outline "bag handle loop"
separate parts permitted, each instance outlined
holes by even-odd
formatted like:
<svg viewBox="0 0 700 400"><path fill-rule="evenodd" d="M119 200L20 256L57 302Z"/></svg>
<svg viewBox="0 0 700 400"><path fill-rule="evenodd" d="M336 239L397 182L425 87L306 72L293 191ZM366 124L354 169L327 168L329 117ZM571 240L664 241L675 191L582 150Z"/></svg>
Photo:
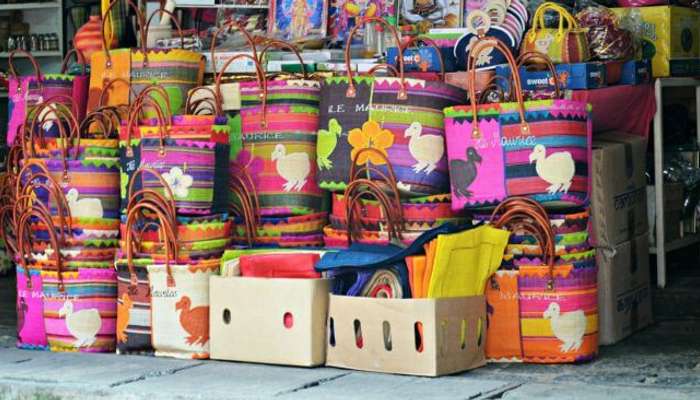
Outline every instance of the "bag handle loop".
<svg viewBox="0 0 700 400"><path fill-rule="evenodd" d="M132 9L136 15L138 31L141 41L141 49L144 54L144 65L148 64L147 54L145 46L146 46L146 37L144 33L144 17L138 6L131 0L112 0L111 2L103 14L101 22L101 32L103 49L105 53L106 58L105 69L112 69L112 59L109 50L111 46L107 43L105 28L109 20L110 25L112 20L111 12L115 5L121 2L126 1L128 7ZM113 31L111 35L115 35Z"/></svg>
<svg viewBox="0 0 700 400"><path fill-rule="evenodd" d="M258 58L258 56L255 44L253 38L247 30L240 25L237 21L232 19L215 31L212 37L211 52L211 57L212 71L214 76L218 76L216 65L216 59L215 55L216 47L216 40L219 34L226 29L234 28L240 32L241 32L252 51L252 56L256 61ZM226 68L223 68L222 71L226 71Z"/></svg>
<svg viewBox="0 0 700 400"><path fill-rule="evenodd" d="M40 67L37 61L31 53L27 51L20 49L16 49L11 51L8 55L8 71L9 75L18 79L18 75L14 66L14 58L17 54L21 54L28 58L31 63L33 67L34 73L38 84L41 85L43 78ZM18 82L18 93L20 93L22 89L21 82Z"/></svg>
<svg viewBox="0 0 700 400"><path fill-rule="evenodd" d="M259 55L258 59L261 65L266 54L271 48L280 49L287 49L293 52L299 61L301 66L302 71L303 79L308 80L309 78L304 61L300 53L298 48L294 45L288 42L280 40L274 39L270 39L264 46Z"/></svg>
<svg viewBox="0 0 700 400"><path fill-rule="evenodd" d="M261 119L260 124L263 129L267 128L267 121L266 117L267 109L267 82L262 68L257 58L247 54L237 54L227 59L221 70L216 77L216 90L219 97L223 99L221 92L221 80L229 65L238 59L245 58L252 60L255 65L258 85L261 91L259 97L261 100Z"/></svg>
<svg viewBox="0 0 700 400"><path fill-rule="evenodd" d="M71 56L75 56L77 62L82 68L82 75L87 75L86 65L86 61L84 56L82 52L75 48L71 48L66 54L62 62L61 69L60 68L61 74L66 74Z"/></svg>
<svg viewBox="0 0 700 400"><path fill-rule="evenodd" d="M58 288L59 292L64 292L65 288L62 274L63 270L61 248L55 230L55 228L49 214L44 209L33 207L21 215L18 225L18 246L17 244L20 263L23 267L25 271L27 279L27 283L31 288L31 276L29 272L26 250L32 253L31 244L24 242L28 239L31 240L31 234L27 229L31 229L31 218L35 218L44 223L47 227L50 242L53 249L56 264L58 281Z"/></svg>
<svg viewBox="0 0 700 400"><path fill-rule="evenodd" d="M397 77L399 73L395 66L385 63L381 63L375 65L371 68L364 74L363 75L369 76L373 76L379 71L383 69L393 77Z"/></svg>
<svg viewBox="0 0 700 400"><path fill-rule="evenodd" d="M175 15L174 13L161 7L161 8L154 10L149 17L144 28L144 33L147 39L149 29L152 21L156 14L160 14L161 18L165 14L169 16L173 23L176 27L180 40L181 44L180 48L184 50L184 36L180 21Z"/></svg>
<svg viewBox="0 0 700 400"><path fill-rule="evenodd" d="M348 79L348 88L346 92L346 97L353 98L355 97L357 92L352 75L350 51L353 36L357 33L358 30L366 24L372 22L376 22L385 26L393 36L397 45L398 53L398 59L400 86L399 92L397 98L399 100L407 100L407 92L404 71L403 51L401 47L397 30L383 19L378 17L364 17L357 25L353 27L348 36L345 51L345 57L346 71Z"/></svg>
<svg viewBox="0 0 700 400"><path fill-rule="evenodd" d="M138 277L135 271L133 263L135 235L134 228L139 211L143 209L154 213L164 237L165 241L164 245L166 253L165 265L168 277L167 280L168 287L173 287L175 284L170 265L171 261L177 262L178 256L178 244L172 227L170 222L161 209L151 203L141 202L134 205L128 212L126 226L126 239L127 265L130 275L130 284L133 288L138 285Z"/></svg>
<svg viewBox="0 0 700 400"><path fill-rule="evenodd" d="M493 37L486 37L477 39L469 53L468 66L467 65L468 77L469 99L477 99L476 94L476 62L480 54L485 50L491 48L500 51L505 57L511 69L514 85L514 90L518 106L518 111L520 116L521 134L528 135L530 131L529 126L525 118L525 110L521 82L517 66L510 49L501 41ZM477 101L471 101L473 117L472 138L481 138L478 122L478 112Z"/></svg>
<svg viewBox="0 0 700 400"><path fill-rule="evenodd" d="M527 52L520 54L516 61L516 65L518 66L518 70L522 66L531 61L539 62L547 67L548 71L552 77L553 85L555 89L555 95L557 99L563 99L563 93L561 92L559 78L555 67L553 63L550 58L546 54L539 52L533 51L531 52Z"/></svg>
<svg viewBox="0 0 700 400"><path fill-rule="evenodd" d="M554 290L554 276L555 248L554 234L548 217L545 210L539 204L528 198L522 197L512 197L497 206L492 215L491 220L495 227L500 228L510 226L524 230L536 237L542 250L543 258L548 268L548 277L547 290Z"/></svg>

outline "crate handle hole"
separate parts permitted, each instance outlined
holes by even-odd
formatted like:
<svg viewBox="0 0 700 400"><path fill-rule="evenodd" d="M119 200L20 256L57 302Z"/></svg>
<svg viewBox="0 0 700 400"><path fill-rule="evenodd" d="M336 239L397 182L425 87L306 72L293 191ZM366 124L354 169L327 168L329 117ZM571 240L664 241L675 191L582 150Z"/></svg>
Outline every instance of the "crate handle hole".
<svg viewBox="0 0 700 400"><path fill-rule="evenodd" d="M460 341L460 347L463 351L464 350L466 346L466 338L467 326L467 322L464 318L461 322Z"/></svg>
<svg viewBox="0 0 700 400"><path fill-rule="evenodd" d="M285 327L285 328L290 329L293 327L294 323L294 319L292 313L288 312L285 312L283 316L283 323Z"/></svg>
<svg viewBox="0 0 700 400"><path fill-rule="evenodd" d="M385 349L388 351L391 351L393 346L392 347L391 327L388 321L383 321L383 337Z"/></svg>
<svg viewBox="0 0 700 400"><path fill-rule="evenodd" d="M422 322L419 321L414 323L414 332L415 344L415 348L418 353L422 353L424 348L423 343L423 326Z"/></svg>
<svg viewBox="0 0 700 400"><path fill-rule="evenodd" d="M482 317L477 320L477 347L481 348L482 344L484 329Z"/></svg>
<svg viewBox="0 0 700 400"><path fill-rule="evenodd" d="M223 320L226 325L230 324L231 320L231 313L229 309L227 308L223 310Z"/></svg>
<svg viewBox="0 0 700 400"><path fill-rule="evenodd" d="M361 322L357 319L355 319L353 324L354 326L355 339L356 345L358 349L362 349L363 347L363 340Z"/></svg>
<svg viewBox="0 0 700 400"><path fill-rule="evenodd" d="M336 343L335 339L334 320L331 316L329 319L329 343L331 347L335 347Z"/></svg>

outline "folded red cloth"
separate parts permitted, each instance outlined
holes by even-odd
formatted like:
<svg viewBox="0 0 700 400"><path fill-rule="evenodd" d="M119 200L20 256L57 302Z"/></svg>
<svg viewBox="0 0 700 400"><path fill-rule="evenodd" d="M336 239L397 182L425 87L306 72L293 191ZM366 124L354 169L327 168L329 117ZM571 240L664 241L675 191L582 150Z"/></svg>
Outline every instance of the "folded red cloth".
<svg viewBox="0 0 700 400"><path fill-rule="evenodd" d="M315 265L320 260L320 255L315 253L285 253L283 254L268 254L246 255L240 257L239 262L240 269L242 277L292 278L320 278L321 274L315 270Z"/></svg>

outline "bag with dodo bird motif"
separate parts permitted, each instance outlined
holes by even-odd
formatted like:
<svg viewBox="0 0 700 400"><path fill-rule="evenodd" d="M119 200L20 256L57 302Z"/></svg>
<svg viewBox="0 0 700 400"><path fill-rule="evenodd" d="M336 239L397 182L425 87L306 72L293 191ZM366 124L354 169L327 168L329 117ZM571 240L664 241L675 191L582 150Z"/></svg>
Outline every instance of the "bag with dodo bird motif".
<svg viewBox="0 0 700 400"><path fill-rule="evenodd" d="M470 53L468 79L473 82L476 78L474 63L479 54L487 49L494 48L504 53L513 72L515 101L499 103L481 104L474 102L468 106L456 106L445 109L445 126L451 185L453 210L491 208L510 196L527 196L550 208L559 208L586 205L589 198L589 183L591 152L591 106L586 103L558 98L545 100L524 101L517 67L513 56L503 43L494 38L485 37L477 42ZM554 69L544 54L536 57L547 61L550 71ZM470 98L477 98L474 89L474 85L470 85Z"/></svg>
<svg viewBox="0 0 700 400"><path fill-rule="evenodd" d="M521 197L512 197L498 206L492 217L493 226L507 228L517 235L527 234L537 238L543 255L540 261L507 268L505 261L486 284L487 318L486 357L493 361L521 361L533 363L575 363L589 361L596 357L598 350L598 317L597 268L595 263L556 262L553 231L546 213L540 205L529 199Z"/></svg>
<svg viewBox="0 0 700 400"><path fill-rule="evenodd" d="M319 170L317 178L320 187L335 192L342 192L348 183L350 169L353 162L358 165L373 164L379 169L367 178L376 179L388 172L387 160L395 172L399 191L405 196L421 196L447 193L449 182L444 135L443 108L463 103L466 99L466 93L460 89L442 82L405 78L403 67L403 55L398 56L399 77L353 76L349 66L349 50L345 50L348 66L348 77L326 77L321 89L320 128L318 133L317 162ZM351 31L350 37L367 22L387 23L379 18L367 17ZM373 148L379 152L368 152L356 158L361 149ZM389 31L398 39L394 29L389 26Z"/></svg>

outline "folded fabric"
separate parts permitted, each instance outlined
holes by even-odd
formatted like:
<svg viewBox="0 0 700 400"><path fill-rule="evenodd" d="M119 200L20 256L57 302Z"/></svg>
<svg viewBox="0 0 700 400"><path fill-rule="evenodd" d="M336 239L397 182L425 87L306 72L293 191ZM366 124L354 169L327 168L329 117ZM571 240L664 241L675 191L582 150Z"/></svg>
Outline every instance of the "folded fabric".
<svg viewBox="0 0 700 400"><path fill-rule="evenodd" d="M436 241L435 257L429 282L427 297L432 298L454 297L483 295L487 280L498 269L501 264L510 233L509 231L485 225L477 228L453 234L439 235Z"/></svg>
<svg viewBox="0 0 700 400"><path fill-rule="evenodd" d="M245 277L287 278L320 278L321 274L315 271L314 267L320 258L320 254L308 253L302 253L300 254L292 253L290 254L265 254L247 255L241 256L239 260L241 275Z"/></svg>
<svg viewBox="0 0 700 400"><path fill-rule="evenodd" d="M411 294L407 268L403 262L396 265L384 268L371 269L351 268L340 268L327 271L327 277L334 278L332 293L338 295L368 297L395 298L410 298Z"/></svg>

